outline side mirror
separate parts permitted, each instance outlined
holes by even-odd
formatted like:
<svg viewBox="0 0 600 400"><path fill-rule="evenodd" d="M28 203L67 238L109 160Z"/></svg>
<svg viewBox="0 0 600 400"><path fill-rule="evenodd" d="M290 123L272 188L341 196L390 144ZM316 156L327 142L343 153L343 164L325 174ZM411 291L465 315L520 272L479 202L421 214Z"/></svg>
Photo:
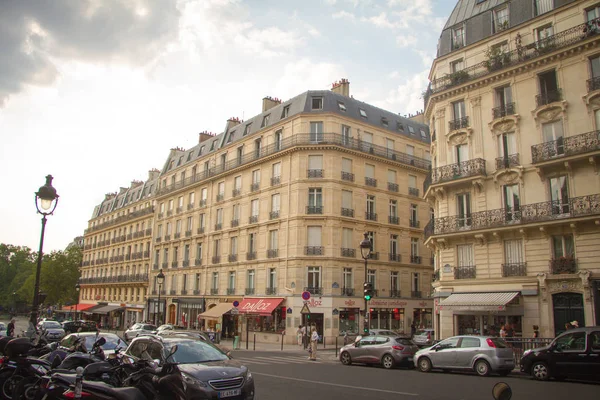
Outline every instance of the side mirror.
<svg viewBox="0 0 600 400"><path fill-rule="evenodd" d="M354 343L354 347L360 347L360 342L358 341Z"/></svg>
<svg viewBox="0 0 600 400"><path fill-rule="evenodd" d="M178 345L173 345L175 346L172 346L169 352L169 353L166 358L167 361L176 353L178 349Z"/></svg>
<svg viewBox="0 0 600 400"><path fill-rule="evenodd" d="M97 346L101 346L105 344L106 343L106 339L103 337L100 338L100 339L96 341L95 345Z"/></svg>

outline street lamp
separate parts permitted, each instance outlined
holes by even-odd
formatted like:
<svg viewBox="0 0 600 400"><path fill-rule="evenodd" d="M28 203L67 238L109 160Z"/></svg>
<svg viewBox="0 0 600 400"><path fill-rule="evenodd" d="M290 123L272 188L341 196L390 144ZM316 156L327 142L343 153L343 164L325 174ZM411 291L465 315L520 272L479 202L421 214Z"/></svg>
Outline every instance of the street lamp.
<svg viewBox="0 0 600 400"><path fill-rule="evenodd" d="M77 310L79 298L80 285L78 281L75 286L75 289L77 293L77 297L75 305L75 316L74 320L77 321Z"/></svg>
<svg viewBox="0 0 600 400"><path fill-rule="evenodd" d="M162 269L161 269L159 273L156 277L157 282L159 287L158 296L158 323L155 325L159 326L161 323L161 290L163 282L164 282L165 276Z"/></svg>
<svg viewBox="0 0 600 400"><path fill-rule="evenodd" d="M37 323L39 302L40 280L41 267L43 254L43 247L45 228L47 217L48 215L52 215L57 205L59 196L52 184L53 177L51 175L47 175L45 185L41 186L35 194L35 199L37 212L42 215L42 222L41 235L37 261L35 281L33 302L30 320L30 332L34 332Z"/></svg>
<svg viewBox="0 0 600 400"><path fill-rule="evenodd" d="M13 296L14 306L13 315L17 316L17 296L16 292L13 292Z"/></svg>
<svg viewBox="0 0 600 400"><path fill-rule="evenodd" d="M364 333L367 334L369 333L368 319L368 302L372 295L372 284L368 280L368 260L370 256L372 244L368 237L368 233L366 231L364 234L364 239L360 243L361 256L364 260L364 284L363 288L364 302Z"/></svg>

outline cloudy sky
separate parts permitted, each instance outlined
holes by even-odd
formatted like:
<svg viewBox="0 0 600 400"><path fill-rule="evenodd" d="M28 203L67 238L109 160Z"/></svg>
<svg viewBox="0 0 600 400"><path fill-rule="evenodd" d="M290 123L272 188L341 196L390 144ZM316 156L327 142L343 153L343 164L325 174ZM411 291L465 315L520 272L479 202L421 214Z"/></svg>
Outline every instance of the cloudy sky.
<svg viewBox="0 0 600 400"><path fill-rule="evenodd" d="M52 174L60 199L55 215L48 219L44 251L64 249L73 238L82 234L94 208L108 194L136 179L145 181L149 168L162 168L171 147L193 147L200 131L222 132L227 117L247 118L261 112L261 99L266 96L288 99L307 90L329 89L333 81L348 77L353 97L403 115L422 109L421 91L426 87L428 69L432 61L442 26L455 4L454 0L33 0L0 0L0 181L3 186L0 199L0 243L28 246L34 250L39 247L40 221L34 205L34 192L44 183L46 174Z"/></svg>

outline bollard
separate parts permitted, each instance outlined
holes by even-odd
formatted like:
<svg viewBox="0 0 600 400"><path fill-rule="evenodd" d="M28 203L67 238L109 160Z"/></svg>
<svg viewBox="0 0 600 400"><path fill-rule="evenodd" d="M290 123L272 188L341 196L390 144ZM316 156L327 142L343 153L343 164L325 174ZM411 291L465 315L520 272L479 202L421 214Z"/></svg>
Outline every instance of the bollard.
<svg viewBox="0 0 600 400"><path fill-rule="evenodd" d="M338 354L338 338L336 335L335 344L335 355L337 358Z"/></svg>
<svg viewBox="0 0 600 400"><path fill-rule="evenodd" d="M323 349L327 348L326 347L326 338L323 334Z"/></svg>
<svg viewBox="0 0 600 400"><path fill-rule="evenodd" d="M246 330L246 350L248 350L249 346L249 332L250 331Z"/></svg>
<svg viewBox="0 0 600 400"><path fill-rule="evenodd" d="M284 336L284 332L282 332L281 337L281 351L283 351L283 344Z"/></svg>
<svg viewBox="0 0 600 400"><path fill-rule="evenodd" d="M253 351L255 351L256 339L256 335L254 332L253 337Z"/></svg>

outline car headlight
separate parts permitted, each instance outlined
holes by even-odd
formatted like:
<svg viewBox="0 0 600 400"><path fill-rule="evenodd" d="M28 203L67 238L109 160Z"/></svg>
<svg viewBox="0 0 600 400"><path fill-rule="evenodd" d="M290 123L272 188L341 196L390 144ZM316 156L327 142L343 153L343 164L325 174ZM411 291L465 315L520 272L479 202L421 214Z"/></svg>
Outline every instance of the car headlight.
<svg viewBox="0 0 600 400"><path fill-rule="evenodd" d="M521 358L525 357L533 352L532 351L531 349L524 351Z"/></svg>
<svg viewBox="0 0 600 400"><path fill-rule="evenodd" d="M207 387L206 383L203 382L199 380L188 374L182 372L181 374L182 374L183 381L187 388L188 383L190 385L197 385L201 387L206 388Z"/></svg>
<svg viewBox="0 0 600 400"><path fill-rule="evenodd" d="M246 381L252 381L253 379L253 377L250 371L248 370L247 374L246 375Z"/></svg>

